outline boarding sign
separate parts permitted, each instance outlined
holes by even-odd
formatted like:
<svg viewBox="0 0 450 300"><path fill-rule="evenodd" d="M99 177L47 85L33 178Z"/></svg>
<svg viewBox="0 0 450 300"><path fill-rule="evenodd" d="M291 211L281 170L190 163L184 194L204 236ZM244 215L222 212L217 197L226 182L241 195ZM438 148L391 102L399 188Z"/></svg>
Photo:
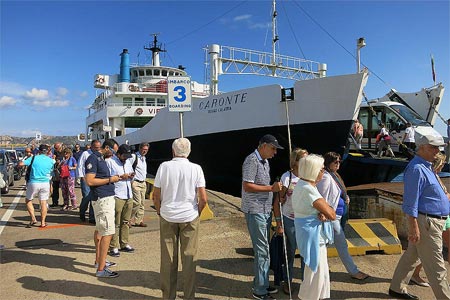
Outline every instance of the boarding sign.
<svg viewBox="0 0 450 300"><path fill-rule="evenodd" d="M186 77L175 76L177 77L173 76L168 78L168 99L169 111L174 112L180 112L191 111L192 104L191 101L191 82L190 77L184 76Z"/></svg>

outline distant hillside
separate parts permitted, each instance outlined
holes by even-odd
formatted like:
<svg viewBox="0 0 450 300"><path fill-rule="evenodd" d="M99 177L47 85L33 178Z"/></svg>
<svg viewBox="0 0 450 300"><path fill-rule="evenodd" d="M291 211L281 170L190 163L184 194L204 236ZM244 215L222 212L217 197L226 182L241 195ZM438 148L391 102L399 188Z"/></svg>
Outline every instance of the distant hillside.
<svg viewBox="0 0 450 300"><path fill-rule="evenodd" d="M30 145L34 143L35 145L42 144L48 144L52 145L57 142L61 142L66 145L75 145L77 142L84 146L84 143L78 141L77 136L42 136L41 141L36 141L34 137L22 137L4 136L0 136L0 147L7 147L13 145Z"/></svg>

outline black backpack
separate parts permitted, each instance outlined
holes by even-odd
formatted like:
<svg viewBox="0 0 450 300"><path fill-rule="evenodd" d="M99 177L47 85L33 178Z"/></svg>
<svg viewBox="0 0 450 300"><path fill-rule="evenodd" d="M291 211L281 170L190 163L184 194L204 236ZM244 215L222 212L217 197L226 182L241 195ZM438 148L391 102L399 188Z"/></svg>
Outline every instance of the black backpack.
<svg viewBox="0 0 450 300"><path fill-rule="evenodd" d="M31 171L33 162L34 162L35 156L34 154L33 156L30 164L27 168L25 176L25 181L28 182L30 178Z"/></svg>

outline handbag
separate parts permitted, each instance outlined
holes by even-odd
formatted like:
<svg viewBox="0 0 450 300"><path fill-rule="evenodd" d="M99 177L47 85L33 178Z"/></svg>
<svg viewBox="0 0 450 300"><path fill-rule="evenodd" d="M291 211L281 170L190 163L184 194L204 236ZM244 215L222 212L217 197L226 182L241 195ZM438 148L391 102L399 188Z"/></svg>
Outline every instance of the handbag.
<svg viewBox="0 0 450 300"><path fill-rule="evenodd" d="M61 164L60 170L61 168L60 177L62 178L66 178L70 177L70 175L69 166L65 164L63 164L62 166Z"/></svg>

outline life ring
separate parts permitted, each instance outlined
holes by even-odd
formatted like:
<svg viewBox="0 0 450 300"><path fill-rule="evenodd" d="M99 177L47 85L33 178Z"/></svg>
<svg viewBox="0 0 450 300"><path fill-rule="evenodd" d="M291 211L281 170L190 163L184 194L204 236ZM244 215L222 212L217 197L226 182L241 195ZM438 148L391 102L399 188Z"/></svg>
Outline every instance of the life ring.
<svg viewBox="0 0 450 300"><path fill-rule="evenodd" d="M137 88L133 85L130 84L128 88L130 90L128 91L135 92Z"/></svg>
<svg viewBox="0 0 450 300"><path fill-rule="evenodd" d="M143 113L143 109L141 108L137 108L135 112L137 113L135 114L141 115Z"/></svg>
<svg viewBox="0 0 450 300"><path fill-rule="evenodd" d="M105 83L104 82L104 78L102 77L98 77L97 81L101 84Z"/></svg>

